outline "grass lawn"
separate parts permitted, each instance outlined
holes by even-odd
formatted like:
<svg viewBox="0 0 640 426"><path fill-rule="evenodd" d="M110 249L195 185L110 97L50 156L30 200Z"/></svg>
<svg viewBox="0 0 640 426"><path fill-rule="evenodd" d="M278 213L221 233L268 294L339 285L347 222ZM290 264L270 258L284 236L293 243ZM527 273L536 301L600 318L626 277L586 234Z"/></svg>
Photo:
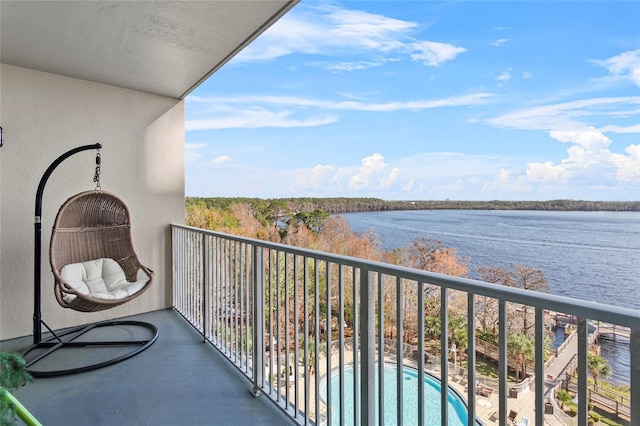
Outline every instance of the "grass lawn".
<svg viewBox="0 0 640 426"><path fill-rule="evenodd" d="M496 362L492 360L485 358L479 355L476 359L476 373L491 379L497 380L499 379L498 370L498 366ZM507 379L508 383L515 383L515 377L510 373ZM464 367L467 366L465 362Z"/></svg>

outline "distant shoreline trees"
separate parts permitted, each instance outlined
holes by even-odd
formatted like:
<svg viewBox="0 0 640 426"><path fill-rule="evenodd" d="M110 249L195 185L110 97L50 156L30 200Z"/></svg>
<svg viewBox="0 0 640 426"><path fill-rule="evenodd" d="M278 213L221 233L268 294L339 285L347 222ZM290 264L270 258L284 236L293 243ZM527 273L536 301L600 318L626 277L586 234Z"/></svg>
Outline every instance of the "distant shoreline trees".
<svg viewBox="0 0 640 426"><path fill-rule="evenodd" d="M248 204L256 211L262 211L268 214L270 206L275 208L285 206L293 213L302 212L312 212L317 209L329 214L376 211L417 210L524 210L547 211L623 211L640 212L640 201L591 201L566 199L542 201L501 201L497 200L489 201L421 200L384 200L376 198L350 198L346 197L318 198L305 197L269 199L239 197L235 198L217 197L208 198L194 197L186 197L186 206L201 205L211 208L223 210L234 204Z"/></svg>

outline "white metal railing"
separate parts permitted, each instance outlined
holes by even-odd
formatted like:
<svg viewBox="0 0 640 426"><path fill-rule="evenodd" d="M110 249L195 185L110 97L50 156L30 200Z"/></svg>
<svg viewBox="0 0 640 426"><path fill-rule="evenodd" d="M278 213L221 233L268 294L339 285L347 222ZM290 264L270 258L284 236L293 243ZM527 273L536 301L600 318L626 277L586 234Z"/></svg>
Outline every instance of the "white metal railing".
<svg viewBox="0 0 640 426"><path fill-rule="evenodd" d="M385 401L385 394L403 395L403 366L412 363L418 369L417 425L425 424L424 399L424 380L428 370L437 372L443 389L449 389L451 369L448 322L450 302L466 299L468 347L464 382L476 384L476 317L480 300L496 300L498 307L498 354L497 407L491 417L501 425L510 424L510 390L507 360L508 307L517 305L531 308L535 322L535 357L532 381L531 424L543 425L547 392L557 381L546 382L544 356L544 314L550 310L577 317L578 348L577 353L577 425L588 425L588 391L587 382L588 320L630 327L631 402L630 424L640 424L640 313L602 304L518 289L475 280L453 277L402 267L235 236L172 224L173 280L173 307L252 381L254 395L264 394L299 424L350 424L353 417L353 424L372 425L385 418L385 404L376 404L376 398ZM425 353L425 297L438 296L441 333L439 354ZM466 386L463 394L467 407L467 418L461 424L482 423L477 415L475 386ZM398 376L392 389L385 389L384 380L375 381L376 374L383 378L384 363L396 363ZM448 404L448 392L440 392L440 413L442 426L453 415ZM405 424L403 401L398 397L392 423ZM385 324L394 324L395 347L385 340ZM417 337L413 362L405 337L410 334ZM344 368L354 364L352 383L346 383ZM328 385L331 372L339 377L337 389ZM330 403L334 392L338 392L337 407ZM412 315L406 304L411 304L418 310ZM353 401L353 408L346 407L347 400Z"/></svg>

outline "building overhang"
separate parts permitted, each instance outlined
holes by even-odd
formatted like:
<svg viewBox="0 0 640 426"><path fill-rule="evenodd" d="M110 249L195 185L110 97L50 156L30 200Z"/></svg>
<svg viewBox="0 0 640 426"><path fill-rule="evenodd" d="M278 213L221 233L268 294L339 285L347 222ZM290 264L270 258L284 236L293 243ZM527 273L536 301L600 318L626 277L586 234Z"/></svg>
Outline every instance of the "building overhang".
<svg viewBox="0 0 640 426"><path fill-rule="evenodd" d="M222 66L293 7L299 0L258 0L228 1L220 0L194 1L9 1L1 0L0 5L0 62L25 68L181 99Z"/></svg>

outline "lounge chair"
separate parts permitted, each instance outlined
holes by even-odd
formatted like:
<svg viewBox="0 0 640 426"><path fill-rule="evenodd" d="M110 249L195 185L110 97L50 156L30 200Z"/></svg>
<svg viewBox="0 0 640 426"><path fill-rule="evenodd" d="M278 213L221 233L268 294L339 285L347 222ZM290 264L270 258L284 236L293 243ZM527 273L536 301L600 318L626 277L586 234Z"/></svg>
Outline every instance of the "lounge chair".
<svg viewBox="0 0 640 426"><path fill-rule="evenodd" d="M514 410L510 410L508 417L512 424L515 424L515 418L516 418L518 414Z"/></svg>
<svg viewBox="0 0 640 426"><path fill-rule="evenodd" d="M492 388L483 384L478 384L476 387L476 394L481 395L485 397L489 397L492 394L493 390Z"/></svg>

